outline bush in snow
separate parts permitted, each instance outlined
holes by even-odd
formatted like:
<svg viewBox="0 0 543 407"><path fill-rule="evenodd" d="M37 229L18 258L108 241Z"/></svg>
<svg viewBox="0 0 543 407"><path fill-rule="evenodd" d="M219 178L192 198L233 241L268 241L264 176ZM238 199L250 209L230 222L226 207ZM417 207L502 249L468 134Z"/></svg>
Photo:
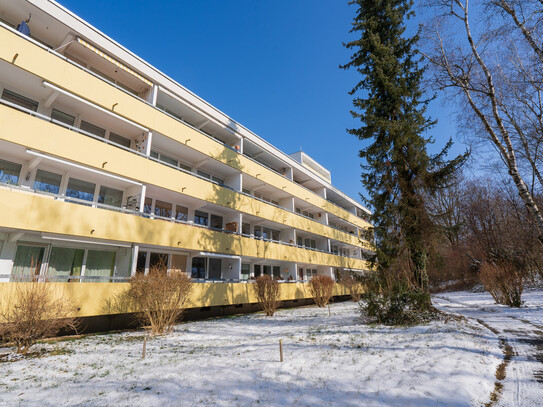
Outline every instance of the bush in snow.
<svg viewBox="0 0 543 407"><path fill-rule="evenodd" d="M12 285L9 292L2 299L0 306L0 337L5 341L13 343L17 348L17 353L24 354L40 339L57 335L61 330L72 330L77 332L78 322L74 317L77 309L70 300L63 296L53 284L44 282L32 281L28 282L19 282Z"/></svg>
<svg viewBox="0 0 543 407"><path fill-rule="evenodd" d="M278 281L274 279L268 275L261 275L256 278L256 282L254 284L254 288L257 299L260 306L267 316L273 316L280 303L279 299L280 289Z"/></svg>
<svg viewBox="0 0 543 407"><path fill-rule="evenodd" d="M130 285L127 294L132 301L142 323L149 326L152 334L166 334L172 331L174 323L181 317L184 311L184 307L190 292L192 285L191 280L184 272L176 272L168 273L165 265L160 265L151 267L147 275L139 273L134 276L130 279Z"/></svg>
<svg viewBox="0 0 543 407"><path fill-rule="evenodd" d="M333 290L335 282L331 277L322 275L318 275L313 277L309 282L309 286L311 294L316 304L320 307L326 306L329 302L333 294Z"/></svg>
<svg viewBox="0 0 543 407"><path fill-rule="evenodd" d="M345 287L348 291L351 298L354 303L360 301L362 292L362 285L359 279L355 278L351 272L342 272L340 276L339 284Z"/></svg>
<svg viewBox="0 0 543 407"><path fill-rule="evenodd" d="M485 263L481 266L479 276L485 288L492 296L497 303L513 307L518 307L522 306L522 302L521 298L526 277L526 274L509 263L503 261L501 264L491 263Z"/></svg>

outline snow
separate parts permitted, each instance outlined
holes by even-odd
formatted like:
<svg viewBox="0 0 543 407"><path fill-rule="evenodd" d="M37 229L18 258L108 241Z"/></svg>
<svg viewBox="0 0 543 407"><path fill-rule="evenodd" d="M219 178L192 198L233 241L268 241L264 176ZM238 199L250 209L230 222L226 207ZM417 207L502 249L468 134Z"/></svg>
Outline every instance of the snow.
<svg viewBox="0 0 543 407"><path fill-rule="evenodd" d="M0 405L51 406L79 405L92 406L114 405L119 406L255 406L392 406L457 406L480 405L488 402L494 386L496 368L503 358L496 335L474 321L452 319L409 328L397 328L367 325L360 322L358 304L348 302L332 304L331 311L314 307L280 310L273 318L255 314L179 324L172 335L153 338L147 342L146 359L141 359L143 332L131 332L92 336L37 345L35 349L49 352L40 357L18 358L0 363ZM285 362L279 362L279 339L283 340ZM0 348L0 354L9 350Z"/></svg>
<svg viewBox="0 0 543 407"><path fill-rule="evenodd" d="M528 290L523 294L524 306L520 308L509 308L505 306L496 304L488 293L477 293L461 292L440 294L434 298L434 302L437 306L445 311L463 315L471 320L483 321L489 327L512 348L513 352L511 360L506 369L506 377L503 383L503 391L496 406L543 406L543 292L539 290Z"/></svg>

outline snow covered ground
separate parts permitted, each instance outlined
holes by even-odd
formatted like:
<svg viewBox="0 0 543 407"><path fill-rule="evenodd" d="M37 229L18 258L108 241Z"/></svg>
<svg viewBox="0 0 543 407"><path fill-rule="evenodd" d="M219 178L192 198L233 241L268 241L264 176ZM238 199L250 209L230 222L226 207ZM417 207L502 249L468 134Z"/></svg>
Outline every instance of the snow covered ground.
<svg viewBox="0 0 543 407"><path fill-rule="evenodd" d="M436 322L414 328L393 328L363 325L358 319L358 306L352 302L332 304L330 317L327 309L312 307L282 310L270 318L258 314L180 324L172 335L152 339L147 344L147 357L141 360L142 332L90 336L80 339L37 345L36 350L48 350L44 356L0 362L0 406L56 406L73 405L96 406L256 406L432 406L436 405L457 406L481 405L487 402L494 387L496 368L503 359L497 336L476 322L452 320ZM279 362L279 339L283 339L285 362ZM0 354L9 350L0 348Z"/></svg>
<svg viewBox="0 0 543 407"><path fill-rule="evenodd" d="M502 381L503 387L497 406L543 406L543 290L528 290L523 295L524 307L515 309L495 304L491 296L487 293L473 293L467 292L445 293L440 294L434 298L434 303L443 310L460 314L472 320L479 320L488 326L506 343L512 348L513 354L506 370L506 378Z"/></svg>

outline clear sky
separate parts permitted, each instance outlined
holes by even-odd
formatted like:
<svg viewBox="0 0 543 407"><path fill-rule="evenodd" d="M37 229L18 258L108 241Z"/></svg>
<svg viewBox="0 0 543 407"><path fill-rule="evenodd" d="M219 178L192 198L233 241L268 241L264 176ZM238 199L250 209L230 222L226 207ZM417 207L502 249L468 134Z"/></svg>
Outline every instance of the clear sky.
<svg viewBox="0 0 543 407"><path fill-rule="evenodd" d="M57 0L63 5L148 62L231 117L288 154L301 149L332 172L332 184L358 201L362 187L360 181L360 160L357 155L362 143L348 134L345 129L359 125L350 115L352 97L347 93L359 79L357 72L340 70L338 66L347 62L351 53L341 45L352 37L348 34L356 7L347 5L347 0L227 0L167 0L161 1L139 0ZM432 132L438 146L442 146L456 131L453 118L437 101L430 107L430 114L440 122Z"/></svg>

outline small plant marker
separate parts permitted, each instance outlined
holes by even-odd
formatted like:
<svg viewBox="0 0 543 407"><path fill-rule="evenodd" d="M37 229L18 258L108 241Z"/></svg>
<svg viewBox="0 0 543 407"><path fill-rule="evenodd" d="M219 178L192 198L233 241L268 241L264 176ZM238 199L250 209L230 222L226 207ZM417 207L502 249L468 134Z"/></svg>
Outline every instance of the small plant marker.
<svg viewBox="0 0 543 407"><path fill-rule="evenodd" d="M280 338L279 342L280 358L280 362L283 362L283 350L282 341Z"/></svg>
<svg viewBox="0 0 543 407"><path fill-rule="evenodd" d="M144 335L143 347L142 352L142 359L145 359L146 353L146 349L147 335Z"/></svg>

